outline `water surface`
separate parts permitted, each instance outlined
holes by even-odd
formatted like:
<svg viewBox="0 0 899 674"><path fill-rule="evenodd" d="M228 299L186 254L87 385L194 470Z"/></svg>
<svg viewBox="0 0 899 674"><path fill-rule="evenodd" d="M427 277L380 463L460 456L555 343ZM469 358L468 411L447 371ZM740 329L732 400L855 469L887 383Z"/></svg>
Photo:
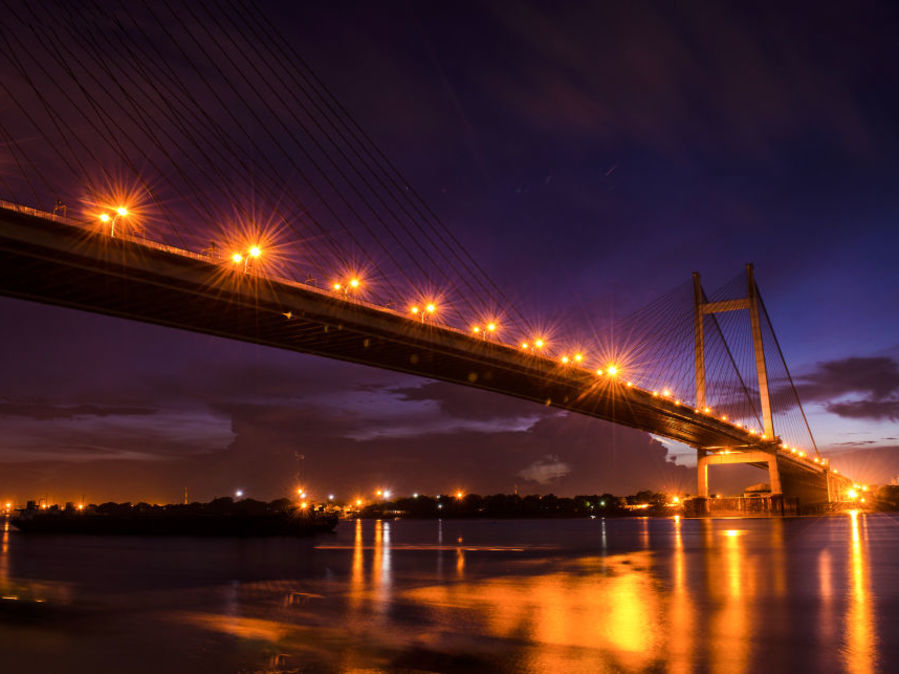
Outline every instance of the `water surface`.
<svg viewBox="0 0 899 674"><path fill-rule="evenodd" d="M660 519L497 521L353 521L341 523L335 535L306 540L276 538L255 540L117 537L25 536L13 530L2 531L0 569L0 671L49 671L212 672L389 670L557 672L640 671L833 671L866 672L899 670L899 517L852 514L833 518L774 520L694 520Z"/></svg>

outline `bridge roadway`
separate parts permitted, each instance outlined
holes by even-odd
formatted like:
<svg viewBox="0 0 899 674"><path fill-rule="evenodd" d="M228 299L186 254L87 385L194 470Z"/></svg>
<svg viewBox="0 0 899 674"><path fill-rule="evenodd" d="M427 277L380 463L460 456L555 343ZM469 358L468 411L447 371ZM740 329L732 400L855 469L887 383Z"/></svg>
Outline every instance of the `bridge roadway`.
<svg viewBox="0 0 899 674"><path fill-rule="evenodd" d="M623 378L598 375L591 371L442 325L420 321L390 309L289 280L232 271L219 259L133 237L112 238L92 225L0 201L0 291L2 295L219 336L299 352L368 365L497 392L621 424L714 452L759 451L775 455L785 483L793 479L820 488L828 471L825 466L782 450L777 440L766 441L731 423L629 384Z"/></svg>

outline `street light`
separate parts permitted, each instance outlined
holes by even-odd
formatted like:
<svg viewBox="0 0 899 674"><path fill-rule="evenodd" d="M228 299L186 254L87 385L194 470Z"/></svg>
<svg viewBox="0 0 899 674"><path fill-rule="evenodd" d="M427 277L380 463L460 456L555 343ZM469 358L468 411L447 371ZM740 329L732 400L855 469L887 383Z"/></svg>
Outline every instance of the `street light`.
<svg viewBox="0 0 899 674"><path fill-rule="evenodd" d="M127 216L129 212L127 208L123 206L115 208L115 214L111 216L109 213L104 213L100 214L99 219L103 224L110 223L110 234L111 238L115 238L115 232L116 224L119 218Z"/></svg>
<svg viewBox="0 0 899 674"><path fill-rule="evenodd" d="M234 264L238 264L243 263L243 270L245 274L248 270L248 266L251 260L255 260L261 256L262 251L258 245L253 245L247 250L245 254L240 252L235 251L232 255L231 258Z"/></svg>
<svg viewBox="0 0 899 674"><path fill-rule="evenodd" d="M334 291L338 291L343 290L344 297L347 298L349 291L358 289L361 285L361 280L357 277L353 277L344 284L338 281L333 283L332 287Z"/></svg>
<svg viewBox="0 0 899 674"><path fill-rule="evenodd" d="M432 315L436 312L437 308L436 304L432 303L427 303L422 310L417 304L410 308L410 312L415 316L419 316L423 324L427 315Z"/></svg>
<svg viewBox="0 0 899 674"><path fill-rule="evenodd" d="M116 209L116 215L112 219L110 233L110 235L113 239L115 236L115 229L117 220L121 217L124 217L128 215L128 211L126 207L121 206Z"/></svg>

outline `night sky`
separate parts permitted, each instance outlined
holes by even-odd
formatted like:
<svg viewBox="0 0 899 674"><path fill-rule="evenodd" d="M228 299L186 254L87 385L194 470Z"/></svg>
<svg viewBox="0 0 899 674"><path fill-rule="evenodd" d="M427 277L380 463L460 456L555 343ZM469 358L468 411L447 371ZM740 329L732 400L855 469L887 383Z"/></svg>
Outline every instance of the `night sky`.
<svg viewBox="0 0 899 674"><path fill-rule="evenodd" d="M283 33L515 303L565 333L583 336L612 317L630 313L700 271L708 288L725 283L750 261L823 454L859 480L884 483L899 474L899 92L899 9L887 2L782 4L678 3L381 2L264 3ZM12 300L0 300L3 366L0 372L0 499L178 501L187 486L193 498L206 499L242 488L250 497L275 498L304 484L313 496L369 494L380 486L402 493L490 492L627 493L643 488L695 491L692 451L637 431L466 388L203 336ZM731 489L766 477L746 468L712 473L712 488Z"/></svg>

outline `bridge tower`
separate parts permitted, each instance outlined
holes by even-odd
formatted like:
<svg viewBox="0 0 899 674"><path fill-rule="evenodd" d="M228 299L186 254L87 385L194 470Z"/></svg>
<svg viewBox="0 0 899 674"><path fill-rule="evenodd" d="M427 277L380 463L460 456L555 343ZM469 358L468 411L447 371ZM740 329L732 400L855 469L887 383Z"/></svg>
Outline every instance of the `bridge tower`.
<svg viewBox="0 0 899 674"><path fill-rule="evenodd" d="M770 440L775 439L766 365L760 320L758 290L755 282L753 265L749 262L746 266L747 284L747 293L745 298L708 302L702 287L700 273L693 272L694 303L695 363L696 395L697 408L701 409L706 406L705 350L704 321L706 315L744 309L749 312L758 384L762 411L763 437ZM772 495L781 493L781 483L775 455L756 451L725 455L707 455L705 448L698 448L698 497L708 498L708 466L712 463L766 463L769 471L769 482Z"/></svg>

